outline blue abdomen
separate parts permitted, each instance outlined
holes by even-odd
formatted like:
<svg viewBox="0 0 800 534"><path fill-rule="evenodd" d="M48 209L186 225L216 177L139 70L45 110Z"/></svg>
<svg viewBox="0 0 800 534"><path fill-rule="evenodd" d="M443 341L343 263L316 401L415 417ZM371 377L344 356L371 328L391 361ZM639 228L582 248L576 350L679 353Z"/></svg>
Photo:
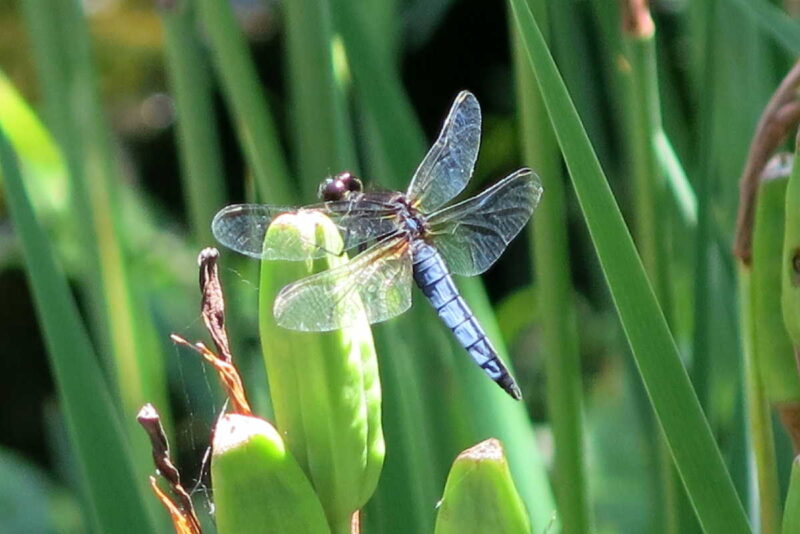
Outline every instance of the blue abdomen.
<svg viewBox="0 0 800 534"><path fill-rule="evenodd" d="M435 248L421 239L416 239L412 246L414 261L414 279L433 306L439 316L485 373L516 399L521 398L521 392L489 341L484 331L459 293L442 257Z"/></svg>

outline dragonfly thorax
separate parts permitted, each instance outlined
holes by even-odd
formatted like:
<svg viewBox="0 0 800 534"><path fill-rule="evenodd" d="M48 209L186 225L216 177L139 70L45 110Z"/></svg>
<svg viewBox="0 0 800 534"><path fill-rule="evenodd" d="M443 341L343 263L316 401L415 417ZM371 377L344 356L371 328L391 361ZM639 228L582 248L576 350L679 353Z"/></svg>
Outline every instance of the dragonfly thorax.
<svg viewBox="0 0 800 534"><path fill-rule="evenodd" d="M415 208L410 205L404 196L398 195L393 201L398 216L401 222L401 224L410 235L411 239L423 236L426 230L426 226L424 218Z"/></svg>

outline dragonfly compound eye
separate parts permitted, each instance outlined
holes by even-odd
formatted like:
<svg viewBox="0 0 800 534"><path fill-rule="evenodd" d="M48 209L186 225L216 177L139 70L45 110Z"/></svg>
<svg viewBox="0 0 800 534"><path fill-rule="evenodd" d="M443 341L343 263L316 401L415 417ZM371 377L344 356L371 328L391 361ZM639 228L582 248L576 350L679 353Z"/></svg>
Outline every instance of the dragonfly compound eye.
<svg viewBox="0 0 800 534"><path fill-rule="evenodd" d="M320 185L318 192L318 197L324 201L334 201L341 200L346 190L340 180L334 177L335 178L326 178Z"/></svg>
<svg viewBox="0 0 800 534"><path fill-rule="evenodd" d="M360 179L354 175L346 171L336 176L342 183L346 190L350 192L363 192L363 185Z"/></svg>
<svg viewBox="0 0 800 534"><path fill-rule="evenodd" d="M324 201L335 201L342 200L347 193L352 192L361 192L363 188L360 180L349 172L346 171L324 180L321 184L317 195Z"/></svg>

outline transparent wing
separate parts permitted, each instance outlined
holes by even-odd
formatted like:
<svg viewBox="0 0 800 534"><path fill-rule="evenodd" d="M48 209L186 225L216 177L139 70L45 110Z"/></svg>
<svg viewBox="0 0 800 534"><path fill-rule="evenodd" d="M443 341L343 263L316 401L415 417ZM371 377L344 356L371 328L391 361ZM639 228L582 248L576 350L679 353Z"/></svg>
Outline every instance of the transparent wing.
<svg viewBox="0 0 800 534"><path fill-rule="evenodd" d="M466 276L473 276L484 272L498 259L509 243L520 231L529 219L542 194L542 188L538 177L529 169L520 169L478 195L433 214L428 218L429 230L433 243L445 259L448 266L453 273Z"/></svg>
<svg viewBox="0 0 800 534"><path fill-rule="evenodd" d="M279 242L272 242L265 247L264 240L267 230L272 222L279 216L288 213L298 213L317 210L330 218L339 229L343 240L343 250L347 250L358 245L391 233L397 229L397 219L394 211L381 202L364 199L322 203L301 208L281 207L256 204L241 204L227 206L218 212L212 221L212 231L216 239L225 246L235 251L255 258L275 260L279 259L300 261L305 259L323 257L327 252L338 253L342 251L328 251L290 237Z"/></svg>
<svg viewBox="0 0 800 534"><path fill-rule="evenodd" d="M459 194L465 187L471 177L477 157L480 141L481 117L480 105L474 95L467 91L462 91L456 98L446 119L439 137L417 169L407 191L407 196L414 206L425 214L431 212Z"/></svg>
<svg viewBox="0 0 800 534"><path fill-rule="evenodd" d="M341 266L307 277L285 287L276 298L273 310L277 323L284 328L305 331L328 331L351 326L365 316L369 323L381 322L406 311L411 304L412 262L409 245L403 236L386 238Z"/></svg>

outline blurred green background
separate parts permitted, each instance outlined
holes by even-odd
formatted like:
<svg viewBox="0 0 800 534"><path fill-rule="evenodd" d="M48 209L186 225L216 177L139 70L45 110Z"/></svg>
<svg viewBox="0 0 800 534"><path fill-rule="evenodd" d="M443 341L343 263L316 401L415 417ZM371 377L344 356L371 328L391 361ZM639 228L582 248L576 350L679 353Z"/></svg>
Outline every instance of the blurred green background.
<svg viewBox="0 0 800 534"><path fill-rule="evenodd" d="M524 407L511 406L452 343L416 292L414 312L374 329L381 366L387 460L377 494L365 511L366 532L431 532L448 467L460 450L493 435L505 440L514 477L532 516L535 532L695 532L701 529L674 468L642 382L623 331L584 218L563 163L508 4L467 0L371 0L367 1L189 0L0 0L0 123L19 156L29 195L69 280L132 448L138 477L150 472L149 452L133 421L132 406L142 398L162 403L183 476L205 516L211 504L203 458L211 426L223 406L215 378L195 356L170 345L168 334L205 340L198 309L195 254L212 243L210 215L229 202L312 203L317 182L348 167L375 186L402 189L460 89L475 93L483 109L483 138L471 194L525 164L534 167L546 183L542 210L480 282L457 281L499 345L505 345L525 396ZM730 252L738 204L738 182L759 115L800 49L796 2L727 0L651 2L655 39L626 34L618 4L599 0L529 1L634 239L681 357L750 524L777 533L793 457L791 443L778 419L779 407L800 401L789 340L781 324L773 350L784 363L746 402L745 348L750 347L748 290ZM91 529L64 421L5 191L0 189L0 532L87 532ZM255 407L268 418L271 410L257 337L258 265L222 250L233 349ZM753 468L765 439L773 457ZM776 300L768 311L781 322Z"/></svg>

